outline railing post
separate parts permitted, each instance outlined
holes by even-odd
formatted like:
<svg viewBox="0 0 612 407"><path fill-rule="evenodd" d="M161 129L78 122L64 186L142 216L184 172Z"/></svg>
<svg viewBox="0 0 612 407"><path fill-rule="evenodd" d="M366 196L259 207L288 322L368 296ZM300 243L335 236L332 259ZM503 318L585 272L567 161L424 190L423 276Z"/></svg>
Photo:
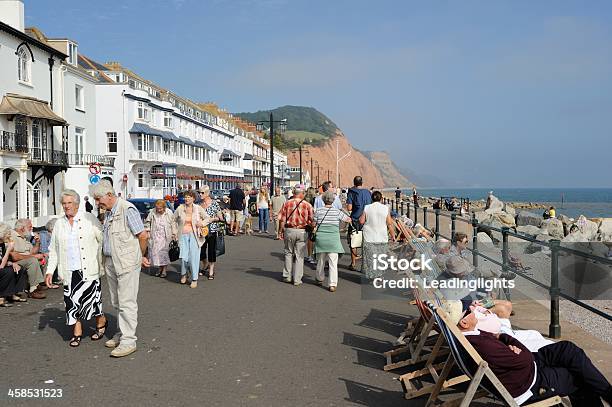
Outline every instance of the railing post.
<svg viewBox="0 0 612 407"><path fill-rule="evenodd" d="M418 222L418 208L415 204L414 211L414 224L416 225Z"/></svg>
<svg viewBox="0 0 612 407"><path fill-rule="evenodd" d="M409 219L410 217L410 202L407 202L407 211L406 215Z"/></svg>
<svg viewBox="0 0 612 407"><path fill-rule="evenodd" d="M427 216L427 212L428 208L426 207L424 207L423 210L423 225L426 230L428 227Z"/></svg>
<svg viewBox="0 0 612 407"><path fill-rule="evenodd" d="M561 329L559 321L559 293L560 295L559 281L558 258L560 242L558 239L549 241L551 252L551 284L549 292L550 294L550 312L549 337L556 339L561 337Z"/></svg>
<svg viewBox="0 0 612 407"><path fill-rule="evenodd" d="M477 239L478 231L478 222L476 218L475 213L473 213L472 216L473 238L472 246L473 252L472 250L473 260L473 265L474 267L478 267L478 237Z"/></svg>
<svg viewBox="0 0 612 407"><path fill-rule="evenodd" d="M451 215L451 240L454 239L455 234L456 230L456 215L457 214L453 213Z"/></svg>
<svg viewBox="0 0 612 407"><path fill-rule="evenodd" d="M400 205L400 213L402 217L404 214L404 202L402 201Z"/></svg>
<svg viewBox="0 0 612 407"><path fill-rule="evenodd" d="M440 231L439 233L440 225L439 219L440 213L440 209L435 209L435 232L436 240L439 240L440 238Z"/></svg>
<svg viewBox="0 0 612 407"><path fill-rule="evenodd" d="M509 252L508 235L509 227L502 227L502 261L503 265L502 270L503 273L508 271L510 267L509 266ZM507 300L509 301L511 300L510 295L510 289L505 287L504 286L503 290Z"/></svg>

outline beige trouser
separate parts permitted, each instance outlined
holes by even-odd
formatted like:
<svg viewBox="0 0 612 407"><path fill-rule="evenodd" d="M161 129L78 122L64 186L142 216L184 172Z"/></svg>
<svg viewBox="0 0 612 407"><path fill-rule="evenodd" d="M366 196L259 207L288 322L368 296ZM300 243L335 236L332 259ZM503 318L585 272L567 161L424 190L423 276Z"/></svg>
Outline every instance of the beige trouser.
<svg viewBox="0 0 612 407"><path fill-rule="evenodd" d="M289 279L293 276L293 283L301 283L303 272L304 258L306 243L306 233L304 229L287 228L284 233L285 235L284 241L285 245L284 251L285 255L285 263L283 271L283 279ZM293 258L295 255L295 264Z"/></svg>
<svg viewBox="0 0 612 407"><path fill-rule="evenodd" d="M44 282L44 277L40 265L39 261L34 257L28 257L17 262L20 266L26 270L28 278L30 292L34 291L40 283Z"/></svg>
<svg viewBox="0 0 612 407"><path fill-rule="evenodd" d="M317 267L316 272L316 279L321 282L324 281L325 275L324 269L326 261L330 262L329 263L329 281L328 283L329 287L337 287L338 279L338 270L337 266L338 262L338 253L317 253L318 259Z"/></svg>
<svg viewBox="0 0 612 407"><path fill-rule="evenodd" d="M105 271L109 288L111 306L116 310L118 323L118 333L121 344L129 346L136 345L136 334L138 311L137 299L139 287L140 265L136 268L128 272L117 274L111 257L105 257Z"/></svg>

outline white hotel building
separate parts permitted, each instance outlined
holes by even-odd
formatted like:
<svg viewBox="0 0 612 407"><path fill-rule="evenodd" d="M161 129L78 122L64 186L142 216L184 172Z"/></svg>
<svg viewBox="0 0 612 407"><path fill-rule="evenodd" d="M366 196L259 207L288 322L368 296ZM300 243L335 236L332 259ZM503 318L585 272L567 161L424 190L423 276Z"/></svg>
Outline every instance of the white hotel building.
<svg viewBox="0 0 612 407"><path fill-rule="evenodd" d="M179 189L195 189L205 184L214 188L231 188L237 183L244 183L243 160L249 145L245 138L235 134L230 122L208 112L206 105L199 105L161 88L122 67L117 62L98 67L102 73L113 80L114 84L101 84L96 91L98 138L105 141L105 154L114 158L115 171L113 178L115 189L124 195L136 198L161 198L168 195L175 195Z"/></svg>

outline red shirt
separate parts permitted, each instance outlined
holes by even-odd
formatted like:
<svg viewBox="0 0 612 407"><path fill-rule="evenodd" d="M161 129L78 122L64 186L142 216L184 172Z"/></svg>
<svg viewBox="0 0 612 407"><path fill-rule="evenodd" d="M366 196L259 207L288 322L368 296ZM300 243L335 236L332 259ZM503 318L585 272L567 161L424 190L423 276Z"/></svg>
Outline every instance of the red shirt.
<svg viewBox="0 0 612 407"><path fill-rule="evenodd" d="M285 225L286 228L299 228L303 229L307 225L314 223L314 211L312 205L305 200L294 198L284 203L280 213L279 222Z"/></svg>

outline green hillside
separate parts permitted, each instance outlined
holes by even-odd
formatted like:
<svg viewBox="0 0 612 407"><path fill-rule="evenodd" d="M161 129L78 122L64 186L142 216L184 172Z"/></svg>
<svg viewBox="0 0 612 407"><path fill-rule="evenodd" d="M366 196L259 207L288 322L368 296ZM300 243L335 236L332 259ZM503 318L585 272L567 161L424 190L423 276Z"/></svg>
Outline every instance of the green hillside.
<svg viewBox="0 0 612 407"><path fill-rule="evenodd" d="M287 147L296 144L309 143L311 138L313 143L333 136L338 128L329 118L314 108L301 106L289 106L289 105L265 111L234 113L234 115L254 123L269 120L270 111L272 112L275 120L287 119L287 131L283 139Z"/></svg>
<svg viewBox="0 0 612 407"><path fill-rule="evenodd" d="M322 134L305 131L289 130L284 134L284 138L288 141L290 141L302 144L306 143L307 144L316 144L320 141L328 138Z"/></svg>

